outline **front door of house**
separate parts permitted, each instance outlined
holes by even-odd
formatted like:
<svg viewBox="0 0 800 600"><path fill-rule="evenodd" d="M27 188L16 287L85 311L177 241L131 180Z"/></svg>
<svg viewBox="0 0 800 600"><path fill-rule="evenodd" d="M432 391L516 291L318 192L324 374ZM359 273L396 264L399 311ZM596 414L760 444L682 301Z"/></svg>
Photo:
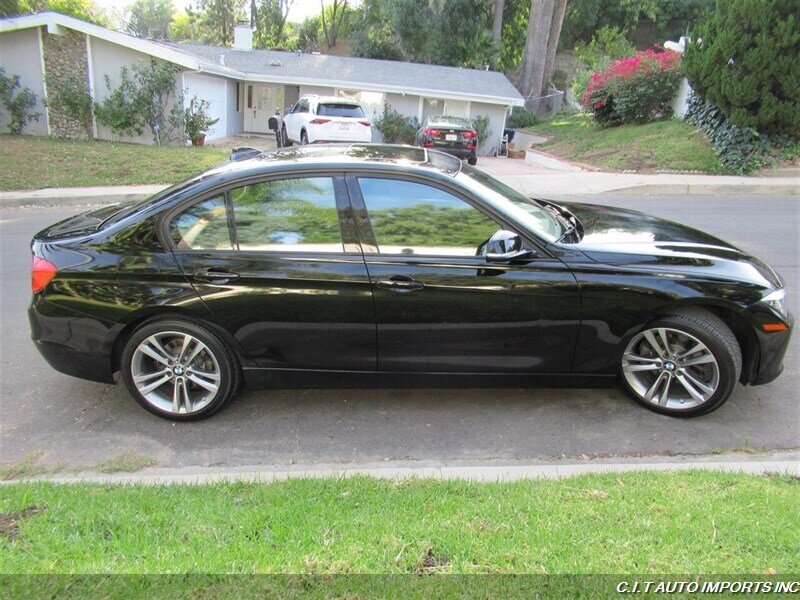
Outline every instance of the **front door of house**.
<svg viewBox="0 0 800 600"><path fill-rule="evenodd" d="M246 132L263 133L269 133L268 122L269 117L274 115L276 110L280 110L283 104L284 86L257 84L249 84L245 84L245 101L244 128Z"/></svg>

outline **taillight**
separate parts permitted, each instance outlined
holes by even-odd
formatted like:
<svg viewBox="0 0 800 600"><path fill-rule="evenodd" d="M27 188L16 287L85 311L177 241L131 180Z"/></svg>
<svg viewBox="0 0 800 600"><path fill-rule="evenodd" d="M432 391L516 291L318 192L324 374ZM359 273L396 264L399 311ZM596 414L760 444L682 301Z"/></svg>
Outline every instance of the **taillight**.
<svg viewBox="0 0 800 600"><path fill-rule="evenodd" d="M437 136L440 134L440 130L436 129L431 129L429 128L424 130L424 134L431 136Z"/></svg>
<svg viewBox="0 0 800 600"><path fill-rule="evenodd" d="M476 139L478 134L474 131L465 131L463 132L462 133L462 137L466 139Z"/></svg>
<svg viewBox="0 0 800 600"><path fill-rule="evenodd" d="M369 121L358 121L358 123L367 127L369 127L371 126L371 122Z"/></svg>
<svg viewBox="0 0 800 600"><path fill-rule="evenodd" d="M34 255L33 254L32 265L31 286L34 293L42 291L55 276L58 270L56 266L44 259Z"/></svg>
<svg viewBox="0 0 800 600"><path fill-rule="evenodd" d="M309 122L312 124L319 125L327 123L331 121L331 119L316 118Z"/></svg>

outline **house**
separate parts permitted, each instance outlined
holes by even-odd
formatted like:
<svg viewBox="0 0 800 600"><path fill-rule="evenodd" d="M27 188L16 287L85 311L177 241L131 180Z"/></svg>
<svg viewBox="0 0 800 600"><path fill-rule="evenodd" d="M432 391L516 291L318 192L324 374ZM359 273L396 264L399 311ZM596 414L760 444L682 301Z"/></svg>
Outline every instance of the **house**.
<svg viewBox="0 0 800 600"><path fill-rule="evenodd" d="M45 105L47 79L76 74L83 79L95 100L101 102L119 82L121 67L153 60L171 63L179 67L175 89L184 89L186 103L195 95L210 101L211 117L219 119L208 139L243 133L268 133L268 117L292 105L303 94L342 95L357 98L368 113L380 111L385 100L401 114L421 119L430 114L447 114L466 117L489 116L491 135L480 149L484 154L499 145L508 112L513 106L523 106L523 98L506 77L498 72L390 61L294 52L259 50L252 49L252 31L247 27L236 26L234 47L220 47L151 41L137 38L52 11L0 20L0 64L9 75L16 74L37 96L37 110L44 116L26 126L25 133L77 137L85 136L85 127ZM111 130L93 121L95 138L112 139ZM137 137L126 137L123 141L152 143L151 136L146 133ZM380 141L378 131L373 132L376 141Z"/></svg>

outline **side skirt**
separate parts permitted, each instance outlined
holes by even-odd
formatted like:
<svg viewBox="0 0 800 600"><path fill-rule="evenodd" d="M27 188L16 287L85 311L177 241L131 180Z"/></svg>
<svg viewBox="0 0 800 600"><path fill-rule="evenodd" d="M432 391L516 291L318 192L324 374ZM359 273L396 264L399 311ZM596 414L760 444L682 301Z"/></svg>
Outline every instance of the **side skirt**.
<svg viewBox="0 0 800 600"><path fill-rule="evenodd" d="M243 373L246 386L254 389L261 388L529 388L569 388L593 388L612 387L616 379L616 375L574 374L518 374L496 373L433 373L313 370L286 369L243 368Z"/></svg>

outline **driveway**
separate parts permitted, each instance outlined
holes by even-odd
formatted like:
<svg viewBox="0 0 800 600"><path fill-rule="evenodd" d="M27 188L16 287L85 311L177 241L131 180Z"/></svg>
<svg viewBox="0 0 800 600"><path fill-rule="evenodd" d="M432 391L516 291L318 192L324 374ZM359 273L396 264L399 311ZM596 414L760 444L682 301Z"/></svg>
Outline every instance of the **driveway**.
<svg viewBox="0 0 800 600"><path fill-rule="evenodd" d="M235 402L210 420L192 424L177 424L158 419L137 406L122 387L90 383L56 373L46 365L31 344L25 312L29 297L29 239L35 231L79 209L5 209L0 212L0 360L3 369L0 384L0 461L9 463L37 453L42 462L73 467L90 466L128 449L153 457L162 466L274 465L392 461L415 464L446 461L462 463L518 463L564 456L619 454L706 453L740 448L771 449L800 447L800 411L798 407L800 364L797 339L791 345L784 375L771 385L749 388L739 387L725 406L708 416L687 420L659 416L635 405L617 388L598 390L270 390L242 392ZM775 197L627 197L588 196L587 201L636 208L700 227L731 241L771 263L786 277L790 310L799 313L798 199Z"/></svg>

